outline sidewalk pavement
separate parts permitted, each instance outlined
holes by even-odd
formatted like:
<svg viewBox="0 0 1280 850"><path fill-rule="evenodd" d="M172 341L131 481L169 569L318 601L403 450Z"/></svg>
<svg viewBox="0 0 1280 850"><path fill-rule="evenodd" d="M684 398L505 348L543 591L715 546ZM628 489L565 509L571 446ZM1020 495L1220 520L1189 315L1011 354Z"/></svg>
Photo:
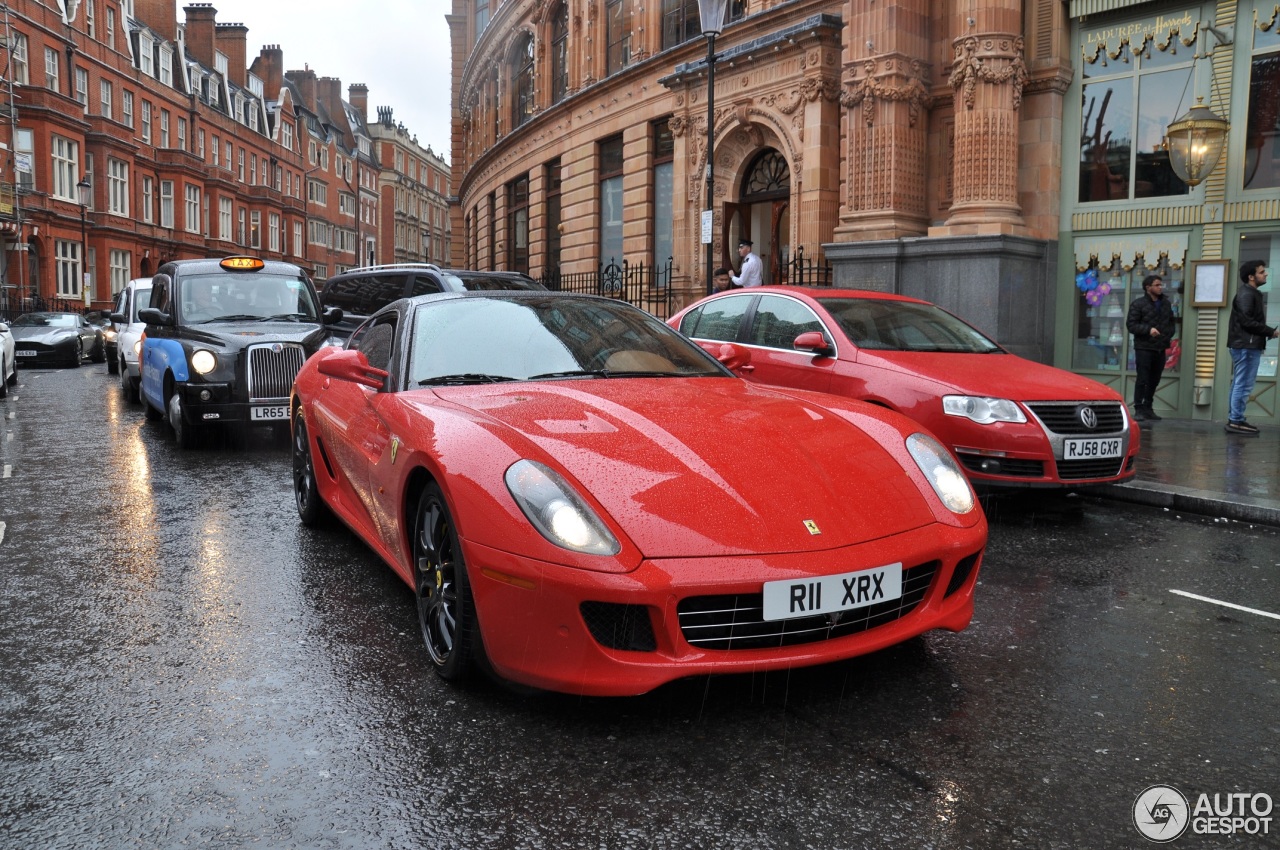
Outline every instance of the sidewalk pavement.
<svg viewBox="0 0 1280 850"><path fill-rule="evenodd" d="M1166 419L1152 423L1140 423L1142 444L1136 464L1137 476L1124 484L1109 486L1090 491L1090 495L1169 508L1252 523L1280 526L1280 426L1260 426L1260 435L1249 438L1224 432L1225 421Z"/></svg>

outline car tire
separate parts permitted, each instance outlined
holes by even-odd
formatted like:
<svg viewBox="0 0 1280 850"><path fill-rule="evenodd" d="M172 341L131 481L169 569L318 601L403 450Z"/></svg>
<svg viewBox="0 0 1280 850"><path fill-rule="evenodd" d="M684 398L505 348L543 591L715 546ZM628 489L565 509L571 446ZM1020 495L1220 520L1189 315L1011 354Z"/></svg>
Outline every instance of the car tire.
<svg viewBox="0 0 1280 850"><path fill-rule="evenodd" d="M3 355L0 353L0 399L7 399L8 389L10 382L8 376L8 368L4 362ZM16 377L16 362L14 366Z"/></svg>
<svg viewBox="0 0 1280 850"><path fill-rule="evenodd" d="M71 356L67 364L68 367L77 368L81 366L83 359L83 351L79 340L77 340L71 350Z"/></svg>
<svg viewBox="0 0 1280 850"><path fill-rule="evenodd" d="M13 369L12 374L7 377L7 386L16 386L18 382L18 373L16 356L14 362L11 364Z"/></svg>
<svg viewBox="0 0 1280 850"><path fill-rule="evenodd" d="M196 426L185 419L181 404L180 393L174 390L169 397L166 410L168 423L173 430L177 446L183 450L195 449L199 442L199 435Z"/></svg>
<svg viewBox="0 0 1280 850"><path fill-rule="evenodd" d="M420 496L415 514L412 549L415 593L420 626L427 650L436 672L445 680L454 681L464 678L476 668L477 649L482 643L465 564L450 512L438 485L430 483Z"/></svg>
<svg viewBox="0 0 1280 850"><path fill-rule="evenodd" d="M106 362L105 346L99 339L91 351L90 356L91 361L96 364L100 364Z"/></svg>
<svg viewBox="0 0 1280 850"><path fill-rule="evenodd" d="M308 527L321 526L330 514L318 491L314 461L304 415L300 405L294 413L292 428L292 457L293 485L295 500L301 522Z"/></svg>
<svg viewBox="0 0 1280 850"><path fill-rule="evenodd" d="M114 358L108 359L104 357L107 363L108 374L118 374L120 371L120 363Z"/></svg>

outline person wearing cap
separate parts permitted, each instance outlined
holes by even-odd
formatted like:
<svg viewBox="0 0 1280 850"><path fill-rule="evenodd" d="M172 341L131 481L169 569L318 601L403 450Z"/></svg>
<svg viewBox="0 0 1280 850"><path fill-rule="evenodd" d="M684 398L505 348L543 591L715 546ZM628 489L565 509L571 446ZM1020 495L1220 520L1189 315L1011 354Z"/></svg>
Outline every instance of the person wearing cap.
<svg viewBox="0 0 1280 850"><path fill-rule="evenodd" d="M731 277L732 282L736 285L744 288L761 286L763 282L763 275L762 260L752 251L753 241L745 239L740 239L738 249L742 262L740 275Z"/></svg>

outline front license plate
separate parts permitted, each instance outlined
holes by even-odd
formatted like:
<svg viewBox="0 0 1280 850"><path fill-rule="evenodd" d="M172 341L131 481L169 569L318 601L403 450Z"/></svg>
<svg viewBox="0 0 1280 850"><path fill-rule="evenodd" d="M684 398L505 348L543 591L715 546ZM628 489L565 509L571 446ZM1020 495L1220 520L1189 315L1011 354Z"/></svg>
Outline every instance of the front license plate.
<svg viewBox="0 0 1280 850"><path fill-rule="evenodd" d="M901 598L902 563L896 563L876 568L835 575L767 582L763 589L763 619L778 620L846 611Z"/></svg>
<svg viewBox="0 0 1280 850"><path fill-rule="evenodd" d="M284 420L288 419L287 405L280 405L278 406L259 406L250 408L250 419L256 421L264 421Z"/></svg>
<svg viewBox="0 0 1280 850"><path fill-rule="evenodd" d="M1069 439L1064 441L1064 460L1107 458L1121 457L1122 451L1121 438L1098 438L1096 439Z"/></svg>
<svg viewBox="0 0 1280 850"><path fill-rule="evenodd" d="M15 349L15 355L21 357L32 357L37 355L37 352L34 350L20 349Z"/></svg>

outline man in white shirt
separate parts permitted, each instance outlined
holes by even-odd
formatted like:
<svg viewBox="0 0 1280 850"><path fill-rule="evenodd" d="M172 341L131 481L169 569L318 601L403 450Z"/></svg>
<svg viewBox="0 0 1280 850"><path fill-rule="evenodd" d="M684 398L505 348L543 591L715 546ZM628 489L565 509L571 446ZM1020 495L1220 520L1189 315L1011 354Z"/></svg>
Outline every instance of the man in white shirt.
<svg viewBox="0 0 1280 850"><path fill-rule="evenodd" d="M737 286L745 288L761 286L763 282L763 271L762 262L758 256L752 252L752 240L740 239L738 248L742 263L740 276L732 276L732 282Z"/></svg>

